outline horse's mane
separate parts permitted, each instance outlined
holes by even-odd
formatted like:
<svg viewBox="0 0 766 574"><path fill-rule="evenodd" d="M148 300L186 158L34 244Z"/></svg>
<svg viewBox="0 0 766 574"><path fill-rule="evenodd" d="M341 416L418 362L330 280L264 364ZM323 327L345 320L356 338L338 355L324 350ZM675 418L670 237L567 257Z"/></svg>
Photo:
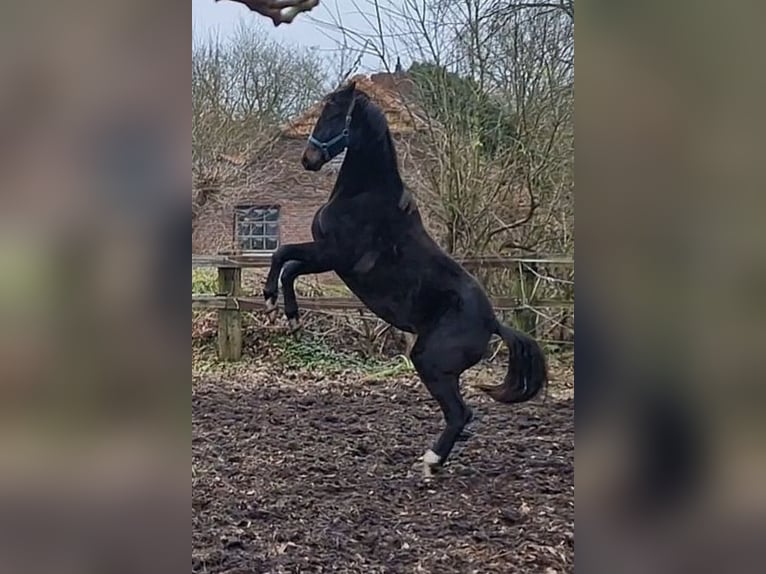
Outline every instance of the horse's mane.
<svg viewBox="0 0 766 574"><path fill-rule="evenodd" d="M393 162L398 174L398 160L394 143L385 115L381 108L371 100L369 96L358 88L355 92L356 106L363 112L367 126L370 131L374 141L378 141L382 140L388 146Z"/></svg>

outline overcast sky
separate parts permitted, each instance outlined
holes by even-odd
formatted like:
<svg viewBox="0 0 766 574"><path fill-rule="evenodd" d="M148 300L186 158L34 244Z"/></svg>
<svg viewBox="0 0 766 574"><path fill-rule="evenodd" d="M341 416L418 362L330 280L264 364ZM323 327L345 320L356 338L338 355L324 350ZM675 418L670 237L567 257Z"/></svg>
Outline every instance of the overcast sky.
<svg viewBox="0 0 766 574"><path fill-rule="evenodd" d="M223 39L230 37L240 21L257 23L264 32L273 38L285 43L301 45L318 49L331 54L339 49L340 32L331 25L340 19L344 27L362 34L372 34L373 28L368 22L368 18L373 17L368 0L320 0L320 4L309 13L300 14L291 24L274 27L270 20L250 11L243 5L229 0L218 2L214 0L192 0L193 14L193 29L196 36L205 37L211 34L217 34ZM380 60L373 54L364 57L359 71L372 71L381 69ZM361 46L352 39L350 44L357 49ZM396 4L398 0L386 0L391 4ZM395 64L394 55L389 65ZM367 17L362 12L368 12Z"/></svg>

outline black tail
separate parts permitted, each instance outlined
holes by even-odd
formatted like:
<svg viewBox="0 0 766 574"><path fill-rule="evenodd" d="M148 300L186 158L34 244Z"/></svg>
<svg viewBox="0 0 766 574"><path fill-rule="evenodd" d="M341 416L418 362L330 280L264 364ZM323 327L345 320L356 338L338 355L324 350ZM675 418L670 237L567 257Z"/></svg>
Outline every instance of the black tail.
<svg viewBox="0 0 766 574"><path fill-rule="evenodd" d="M496 330L510 350L509 368L503 383L495 386L479 386L485 392L496 401L509 404L528 401L533 398L544 388L548 381L547 363L541 347L534 339L523 333L515 330L498 322Z"/></svg>

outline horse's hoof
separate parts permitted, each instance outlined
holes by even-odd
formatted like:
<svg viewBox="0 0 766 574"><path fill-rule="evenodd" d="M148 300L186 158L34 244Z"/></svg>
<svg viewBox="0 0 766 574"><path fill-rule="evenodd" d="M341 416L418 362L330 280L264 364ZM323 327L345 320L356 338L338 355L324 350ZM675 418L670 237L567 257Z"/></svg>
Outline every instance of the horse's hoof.
<svg viewBox="0 0 766 574"><path fill-rule="evenodd" d="M431 450L429 449L423 456L421 460L423 474L423 478L427 481L432 479L441 469L441 457Z"/></svg>
<svg viewBox="0 0 766 574"><path fill-rule="evenodd" d="M289 318L288 321L288 326L291 334L295 335L299 332L301 328L301 324L299 319L294 317L295 318Z"/></svg>
<svg viewBox="0 0 766 574"><path fill-rule="evenodd" d="M276 320L278 307L276 297L266 300L265 312L268 324L274 324Z"/></svg>

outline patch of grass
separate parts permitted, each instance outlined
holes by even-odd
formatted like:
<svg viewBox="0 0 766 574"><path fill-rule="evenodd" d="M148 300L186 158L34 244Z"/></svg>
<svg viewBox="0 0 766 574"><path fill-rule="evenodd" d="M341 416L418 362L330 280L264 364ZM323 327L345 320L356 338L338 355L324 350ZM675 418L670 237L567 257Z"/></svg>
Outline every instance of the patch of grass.
<svg viewBox="0 0 766 574"><path fill-rule="evenodd" d="M281 352L281 362L288 366L295 368L305 368L331 371L348 369L365 371L378 361L363 358L355 354L343 352L332 347L319 338L311 337L305 334L298 338L288 335L274 335L273 342Z"/></svg>
<svg viewBox="0 0 766 574"><path fill-rule="evenodd" d="M408 357L404 355L399 355L390 360L379 364L379 368L367 371L365 380L381 379L392 377L398 377L416 373L412 364Z"/></svg>
<svg viewBox="0 0 766 574"><path fill-rule="evenodd" d="M338 341L327 340L321 335L303 332L297 337L286 332L273 332L258 331L261 320L244 313L245 329L250 332L246 336L242 359L234 363L222 362L218 360L214 336L193 337L192 347L193 351L192 365L194 373L199 375L207 373L225 374L231 372L242 372L252 366L260 367L271 362L278 371L284 369L311 371L332 375L343 372L353 372L369 380L405 376L415 372L408 358L403 355L393 357L379 356L368 356L360 351L344 349ZM201 325L201 315L194 326Z"/></svg>
<svg viewBox="0 0 766 574"><path fill-rule="evenodd" d="M367 358L351 353L345 353L334 348L325 343L321 338L307 338L297 339L289 335L279 336L279 340L274 343L281 349L280 361L288 367L333 372L344 370L351 370L363 375L368 380L402 376L414 372L411 362L403 354L392 359L388 358L375 359Z"/></svg>
<svg viewBox="0 0 766 574"><path fill-rule="evenodd" d="M215 294L217 291L217 273L215 269L196 268L192 270L192 294L205 295Z"/></svg>
<svg viewBox="0 0 766 574"><path fill-rule="evenodd" d="M319 338L309 338L304 335L300 340L288 334L275 334L260 342L263 355L255 356L245 351L240 361L231 363L218 360L215 345L208 343L194 345L192 356L192 372L194 376L203 376L207 374L226 375L242 374L252 367L261 368L266 364L274 365L276 372L286 369L333 375L340 373L354 373L368 381L399 377L414 373L409 360L402 355L393 358L371 359L352 353L343 352L327 344Z"/></svg>

